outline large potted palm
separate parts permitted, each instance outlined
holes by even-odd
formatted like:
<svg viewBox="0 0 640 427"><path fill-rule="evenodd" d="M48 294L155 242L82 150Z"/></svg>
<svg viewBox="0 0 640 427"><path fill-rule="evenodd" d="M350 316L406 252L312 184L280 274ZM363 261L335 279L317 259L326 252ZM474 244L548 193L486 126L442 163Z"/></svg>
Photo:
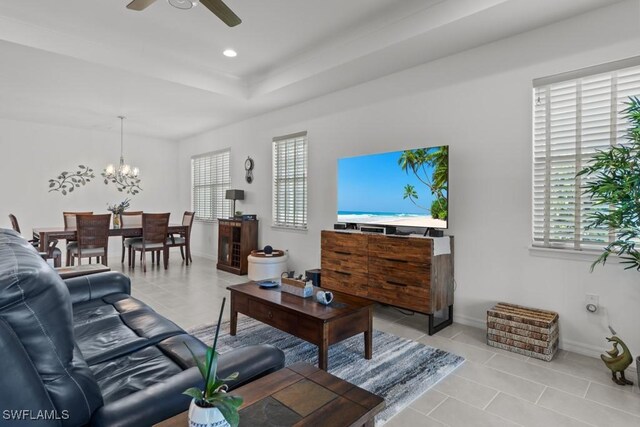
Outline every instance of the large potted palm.
<svg viewBox="0 0 640 427"><path fill-rule="evenodd" d="M627 107L623 112L630 125L626 134L627 142L613 146L607 150L599 151L584 169L576 175L584 177L586 181L583 186L584 192L593 202L595 208L589 215L587 228L604 228L612 231L616 237L607 245L591 266L592 271L597 264L605 264L609 256L613 254L620 258L626 269L635 269L640 271L640 251L635 247L640 238L640 100L636 97L631 97L627 103ZM640 356L635 361L640 379Z"/></svg>

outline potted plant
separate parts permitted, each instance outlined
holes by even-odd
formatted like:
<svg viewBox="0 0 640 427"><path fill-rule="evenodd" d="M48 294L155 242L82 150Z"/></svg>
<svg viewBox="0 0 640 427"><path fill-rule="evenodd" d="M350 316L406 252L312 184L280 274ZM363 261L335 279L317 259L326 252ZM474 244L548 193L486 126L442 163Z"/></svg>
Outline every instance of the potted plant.
<svg viewBox="0 0 640 427"><path fill-rule="evenodd" d="M636 97L631 97L627 107L623 112L631 125L627 132L628 143L612 146L609 150L600 151L589 161L589 165L576 174L589 178L583 186L584 194L588 194L595 208L589 215L587 229L596 228L606 228L615 232L615 240L607 245L602 253L591 266L592 270L599 263L605 264L607 259L612 253L622 258L622 263L627 264L626 269L634 268L640 271L640 252L635 248L636 239L640 238L640 100ZM601 205L606 209L596 209Z"/></svg>
<svg viewBox="0 0 640 427"><path fill-rule="evenodd" d="M120 215L127 210L130 206L130 199L126 199L118 204L108 205L107 211L112 212L113 216L112 221L113 219L113 228L117 229L120 228Z"/></svg>
<svg viewBox="0 0 640 427"><path fill-rule="evenodd" d="M228 426L237 427L239 422L238 408L242 405L243 398L227 394L228 387L225 382L237 379L238 372L233 373L229 377L222 379L217 378L217 365L219 355L216 351L217 342L226 298L223 298L214 340L212 347L208 348L204 363L198 358L188 346L187 347L195 361L204 381L204 391L196 387L187 389L184 394L193 398L189 409L189 426L194 427L223 427Z"/></svg>
<svg viewBox="0 0 640 427"><path fill-rule="evenodd" d="M625 269L635 269L640 271L640 252L636 247L636 243L640 237L640 100L636 97L630 97L627 107L623 112L630 125L626 134L627 142L613 146L607 150L598 151L587 167L578 172L577 177L583 176L588 179L583 186L584 194L588 195L596 208L590 213L587 228L602 228L615 232L615 239L605 247L602 254L591 264L591 271L599 263L605 264L611 253L619 256L626 265ZM636 362L640 378L640 356ZM596 209L599 205L604 209Z"/></svg>

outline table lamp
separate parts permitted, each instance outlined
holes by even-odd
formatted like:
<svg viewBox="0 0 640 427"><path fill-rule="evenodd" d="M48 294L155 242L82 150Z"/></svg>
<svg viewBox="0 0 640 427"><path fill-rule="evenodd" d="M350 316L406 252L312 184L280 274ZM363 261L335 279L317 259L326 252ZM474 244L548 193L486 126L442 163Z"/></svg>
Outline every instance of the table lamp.
<svg viewBox="0 0 640 427"><path fill-rule="evenodd" d="M231 190L226 190L225 197L225 199L229 200L233 200L233 203L232 218L235 217L235 211L236 213L235 206L236 200L244 200L244 190L234 189L229 189Z"/></svg>

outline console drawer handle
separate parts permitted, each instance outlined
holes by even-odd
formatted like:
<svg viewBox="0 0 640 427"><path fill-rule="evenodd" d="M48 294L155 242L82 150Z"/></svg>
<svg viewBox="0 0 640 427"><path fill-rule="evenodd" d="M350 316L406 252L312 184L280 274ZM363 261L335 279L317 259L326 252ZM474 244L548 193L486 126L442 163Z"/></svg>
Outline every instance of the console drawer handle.
<svg viewBox="0 0 640 427"><path fill-rule="evenodd" d="M387 258L383 258L386 260L398 263L408 263L409 261L401 259Z"/></svg>
<svg viewBox="0 0 640 427"><path fill-rule="evenodd" d="M273 314L271 310L270 311L269 309L268 314L269 319L273 319Z"/></svg>
<svg viewBox="0 0 640 427"><path fill-rule="evenodd" d="M387 279L387 283L392 285L401 286L405 287L408 286L407 284L399 282L388 280Z"/></svg>
<svg viewBox="0 0 640 427"><path fill-rule="evenodd" d="M351 255L351 253L350 252L342 251L335 251L336 254L347 255Z"/></svg>
<svg viewBox="0 0 640 427"><path fill-rule="evenodd" d="M351 276L351 273L347 272L337 271L335 272L342 275Z"/></svg>

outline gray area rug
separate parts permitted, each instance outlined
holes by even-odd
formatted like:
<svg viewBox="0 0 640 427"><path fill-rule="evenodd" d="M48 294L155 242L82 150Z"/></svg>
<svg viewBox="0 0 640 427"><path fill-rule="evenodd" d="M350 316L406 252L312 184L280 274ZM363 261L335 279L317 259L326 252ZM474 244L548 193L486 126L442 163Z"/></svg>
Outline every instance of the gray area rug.
<svg viewBox="0 0 640 427"><path fill-rule="evenodd" d="M383 424L464 362L462 357L403 338L376 330L373 335L373 358L369 360L364 359L364 340L361 334L329 347L329 372L341 378L384 398L387 406L376 418L376 427ZM280 349L285 353L287 366L299 362L306 362L317 366L318 359L316 346L248 317L240 316L238 320L238 331L235 337L229 335L229 322L222 323L218 344L218 352L222 354L242 346L268 343ZM190 330L190 332L208 345L212 345L215 332L215 325L204 325Z"/></svg>

